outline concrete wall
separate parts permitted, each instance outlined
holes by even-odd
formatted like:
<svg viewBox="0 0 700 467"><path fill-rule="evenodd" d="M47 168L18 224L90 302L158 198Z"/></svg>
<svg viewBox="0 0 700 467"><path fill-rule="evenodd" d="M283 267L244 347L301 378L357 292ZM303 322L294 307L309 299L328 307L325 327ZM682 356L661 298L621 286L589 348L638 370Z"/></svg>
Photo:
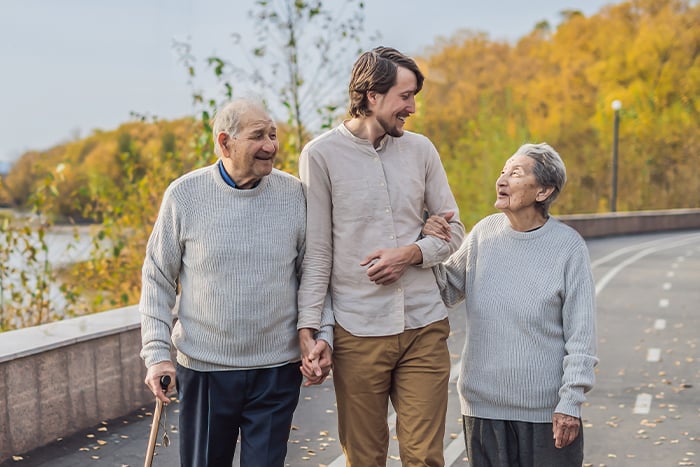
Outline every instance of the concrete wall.
<svg viewBox="0 0 700 467"><path fill-rule="evenodd" d="M144 384L145 368L139 356L140 345L140 322L137 307L133 306L4 333L0 333L0 462L86 428L96 425L101 421L121 417L153 402L153 397Z"/></svg>
<svg viewBox="0 0 700 467"><path fill-rule="evenodd" d="M609 236L672 230L695 229L700 229L700 209L681 209L677 210L667 210L611 213L601 214L557 216L563 221L577 230L585 238L595 238Z"/></svg>
<svg viewBox="0 0 700 467"><path fill-rule="evenodd" d="M139 356L140 346L140 321L137 306L133 306L0 334L0 462L81 430L97 425L100 421L118 418L153 403L153 397L144 384L145 369ZM585 238L680 229L700 229L700 209L590 215L559 216L562 220L577 229Z"/></svg>

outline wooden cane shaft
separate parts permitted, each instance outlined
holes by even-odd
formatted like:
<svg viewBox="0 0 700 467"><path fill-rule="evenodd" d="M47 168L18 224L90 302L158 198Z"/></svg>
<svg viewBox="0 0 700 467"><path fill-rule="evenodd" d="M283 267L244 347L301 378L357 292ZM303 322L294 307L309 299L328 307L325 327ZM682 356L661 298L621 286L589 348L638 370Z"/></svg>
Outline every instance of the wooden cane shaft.
<svg viewBox="0 0 700 467"><path fill-rule="evenodd" d="M157 399L151 428L148 443L147 451L145 460L144 467L151 467L155 449L156 442L158 434L163 403L160 399Z"/></svg>

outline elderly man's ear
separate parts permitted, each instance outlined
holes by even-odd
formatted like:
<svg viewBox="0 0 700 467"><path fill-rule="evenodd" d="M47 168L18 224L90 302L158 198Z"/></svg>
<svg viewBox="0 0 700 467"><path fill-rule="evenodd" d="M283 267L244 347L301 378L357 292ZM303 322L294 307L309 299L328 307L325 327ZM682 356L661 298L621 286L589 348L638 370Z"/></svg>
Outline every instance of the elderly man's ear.
<svg viewBox="0 0 700 467"><path fill-rule="evenodd" d="M229 135L225 132L220 132L217 137L217 143L220 147L223 157L229 157L229 149L227 145L228 141L231 139Z"/></svg>

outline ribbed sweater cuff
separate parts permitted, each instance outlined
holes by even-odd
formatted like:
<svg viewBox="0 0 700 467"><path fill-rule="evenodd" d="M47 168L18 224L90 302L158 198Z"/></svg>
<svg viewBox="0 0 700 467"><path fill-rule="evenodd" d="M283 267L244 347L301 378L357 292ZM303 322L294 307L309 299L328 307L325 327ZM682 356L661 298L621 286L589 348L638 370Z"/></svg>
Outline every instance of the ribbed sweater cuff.
<svg viewBox="0 0 700 467"><path fill-rule="evenodd" d="M333 348L333 328L330 326L325 326L315 334L315 340L322 340L326 341L332 350Z"/></svg>
<svg viewBox="0 0 700 467"><path fill-rule="evenodd" d="M581 416L581 405L572 401L564 400L560 400L555 409L555 413L560 413L578 418L582 417Z"/></svg>
<svg viewBox="0 0 700 467"><path fill-rule="evenodd" d="M167 361L171 361L171 353L167 350L154 350L156 351L149 352L147 357L144 358L144 363L147 368L161 362Z"/></svg>

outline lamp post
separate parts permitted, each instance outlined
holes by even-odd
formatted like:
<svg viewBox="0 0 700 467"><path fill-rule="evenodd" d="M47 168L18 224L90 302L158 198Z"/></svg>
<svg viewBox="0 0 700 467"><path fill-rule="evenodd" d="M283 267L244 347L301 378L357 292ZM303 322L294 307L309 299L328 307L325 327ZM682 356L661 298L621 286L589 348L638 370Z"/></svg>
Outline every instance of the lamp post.
<svg viewBox="0 0 700 467"><path fill-rule="evenodd" d="M617 192L618 164L618 144L619 122L619 111L622 106L621 100L614 100L612 103L612 108L614 112L613 147L612 176L612 189L610 201L610 208L611 212L616 212Z"/></svg>

